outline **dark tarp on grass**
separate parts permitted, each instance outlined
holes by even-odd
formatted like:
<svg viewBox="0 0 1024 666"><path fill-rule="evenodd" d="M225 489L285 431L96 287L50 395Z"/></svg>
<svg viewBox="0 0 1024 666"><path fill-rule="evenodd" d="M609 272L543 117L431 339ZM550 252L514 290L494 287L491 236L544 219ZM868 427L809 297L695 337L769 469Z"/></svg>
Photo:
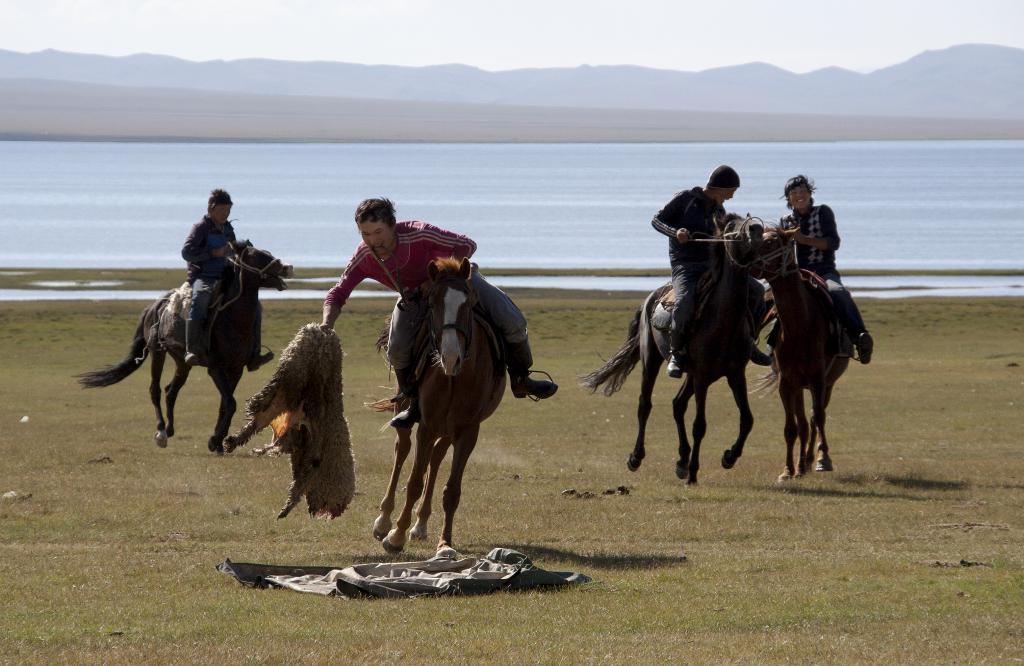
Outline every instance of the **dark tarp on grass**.
<svg viewBox="0 0 1024 666"><path fill-rule="evenodd" d="M217 570L232 576L244 585L263 588L270 587L341 597L404 597L486 593L499 590L515 590L541 586L561 586L590 582L589 576L573 572L552 572L537 568L525 554L506 548L494 548L485 558L460 558L437 556L426 561L393 563L376 563L360 564L341 569L321 566L297 567L232 562L227 560L217 566Z"/></svg>

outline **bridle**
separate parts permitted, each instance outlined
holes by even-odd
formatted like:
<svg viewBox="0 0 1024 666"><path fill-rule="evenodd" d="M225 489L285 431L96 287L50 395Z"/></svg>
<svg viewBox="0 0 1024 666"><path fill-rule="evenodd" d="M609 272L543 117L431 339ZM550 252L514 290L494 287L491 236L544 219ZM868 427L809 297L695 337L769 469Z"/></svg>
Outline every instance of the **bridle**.
<svg viewBox="0 0 1024 666"><path fill-rule="evenodd" d="M217 309L216 313L225 309L239 299L244 291L244 283L245 275L251 273L256 275L260 281L267 275L271 268L276 266L279 270L284 265L279 258L275 257L267 265L262 268L258 268L246 262L244 256L247 250L252 249L257 252L250 242L240 252L236 252L228 261L238 269L238 288L236 294L230 299L222 303Z"/></svg>
<svg viewBox="0 0 1024 666"><path fill-rule="evenodd" d="M464 362L468 358L473 338L473 309L476 303L476 295L473 289L467 285L466 293L468 298L464 304L468 311L468 325L464 326L460 323L458 315L454 322L442 323L439 331L437 330L436 319L433 314L433 305L436 296L439 292L441 287L453 288L456 283L465 283L460 277L444 277L432 284L427 295L431 310L429 332L432 345L435 350L440 350L439 344L445 330L453 330L457 333L461 333L465 341L460 352L460 362Z"/></svg>
<svg viewBox="0 0 1024 666"><path fill-rule="evenodd" d="M796 258L795 241L789 239L779 230L778 235L782 241L780 246L764 254L759 254L750 264L750 271L757 277L761 277L769 281L795 273L798 269ZM772 267L778 259L778 270Z"/></svg>

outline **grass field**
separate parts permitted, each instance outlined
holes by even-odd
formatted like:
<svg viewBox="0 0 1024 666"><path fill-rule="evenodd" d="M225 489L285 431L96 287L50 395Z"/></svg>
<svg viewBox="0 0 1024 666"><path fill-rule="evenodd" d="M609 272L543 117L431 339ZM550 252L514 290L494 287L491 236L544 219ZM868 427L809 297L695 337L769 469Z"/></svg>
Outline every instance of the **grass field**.
<svg viewBox="0 0 1024 666"><path fill-rule="evenodd" d="M1019 663L1024 660L1024 299L863 301L877 342L871 366L854 365L840 382L828 417L835 472L775 485L783 464L782 413L775 393L752 401L756 422L744 456L732 471L717 462L737 431L736 411L724 385L713 388L700 486L686 488L674 477L675 435L669 405L676 384L659 379L643 468L632 474L624 466L635 436L636 376L613 398L587 394L574 381L617 349L639 297L553 297L525 291L515 296L530 318L538 366L551 372L563 387L554 399L537 404L510 398L486 424L468 470L454 536L459 551L480 556L496 545L520 549L546 569L584 571L595 582L573 590L438 599L349 601L245 588L213 569L221 560L340 565L387 559L370 532L391 463L393 437L362 404L388 394L389 377L371 345L388 307L383 301L350 302L338 325L344 347L345 400L357 464L358 495L349 510L334 522L310 520L301 509L276 522L289 480L288 461L252 458L245 450L219 459L205 449L216 415L215 389L203 372L194 373L178 404L178 433L166 450L153 446L154 418L148 399L148 366L117 386L83 392L71 375L122 359L142 303L0 303L0 493L16 491L18 498L0 500L0 552L5 588L0 596L0 660L7 663L290 662L705 663ZM301 324L319 318L319 303L274 301L265 305L265 341L279 352ZM401 560L431 557L440 515L436 508L429 541L412 543ZM241 403L270 377L270 367L245 377L237 395ZM561 495L566 488L597 493L590 500ZM630 487L629 495L600 495L621 484Z"/></svg>

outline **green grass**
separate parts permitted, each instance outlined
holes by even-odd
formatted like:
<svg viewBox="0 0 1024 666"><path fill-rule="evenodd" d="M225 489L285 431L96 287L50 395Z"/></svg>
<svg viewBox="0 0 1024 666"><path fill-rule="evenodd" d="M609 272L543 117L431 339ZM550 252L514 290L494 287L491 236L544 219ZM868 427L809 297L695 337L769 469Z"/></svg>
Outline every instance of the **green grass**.
<svg viewBox="0 0 1024 666"><path fill-rule="evenodd" d="M619 347L638 297L559 297L525 291L513 294L529 316L538 366L551 372L563 387L554 399L537 404L508 398L485 426L468 469L454 537L460 552L480 555L498 544L523 550L547 569L584 571L596 581L579 589L443 599L347 601L244 588L213 569L222 560L344 565L387 558L369 532L391 465L392 436L363 404L388 394L390 379L371 346L388 306L382 302L350 302L338 325L344 347L345 400L357 464L358 497L335 522L313 521L299 509L282 522L274 519L289 483L288 461L250 458L246 450L218 459L205 450L216 412L216 392L204 372L194 372L179 401L178 434L164 451L152 445L155 421L148 399L148 366L115 387L83 392L70 376L123 358L142 303L7 303L0 305L0 490L32 495L23 501L0 501L0 556L4 573L0 660L12 663L249 661L586 663L597 662L911 662L1016 663L1024 659L1024 457L1020 452L1024 407L1024 312L1021 299L863 301L877 342L873 364L852 367L838 385L828 420L836 472L775 485L783 464L782 415L776 394L752 398L756 422L744 456L732 471L717 462L737 431L736 411L724 385L713 387L699 487L685 487L674 477L675 435L669 404L677 383L659 379L643 468L630 474L624 463L634 440L637 375L612 399L585 393L573 381ZM320 318L318 302L266 302L266 341L279 351L303 323ZM403 559L430 557L441 513L435 506L430 541L411 543ZM270 377L270 368L245 376L237 394L240 402ZM599 493L589 500L561 496L569 487ZM629 485L628 496L600 496L600 490ZM937 567L964 559L989 566Z"/></svg>

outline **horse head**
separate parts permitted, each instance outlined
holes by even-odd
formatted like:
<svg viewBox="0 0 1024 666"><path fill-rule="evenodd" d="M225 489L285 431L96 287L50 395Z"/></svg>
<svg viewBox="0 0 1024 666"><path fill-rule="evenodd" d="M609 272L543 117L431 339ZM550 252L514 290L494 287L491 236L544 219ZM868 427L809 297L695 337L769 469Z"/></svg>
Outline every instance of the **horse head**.
<svg viewBox="0 0 1024 666"><path fill-rule="evenodd" d="M430 283L428 298L430 334L439 358L441 367L446 376L457 376L468 354L472 338L473 317L472 311L476 301L476 295L470 284L472 269L469 259L442 258L433 260L428 268Z"/></svg>
<svg viewBox="0 0 1024 666"><path fill-rule="evenodd" d="M799 229L786 229L780 225L771 227L763 233L763 237L754 259L750 266L750 272L754 277L769 280L788 275L798 270L795 246L792 237Z"/></svg>
<svg viewBox="0 0 1024 666"><path fill-rule="evenodd" d="M259 277L259 287L272 287L280 291L287 289L287 285L283 279L294 277L294 270L292 265L286 264L268 252L254 247L250 241L243 240L230 243L234 254L233 262L239 272L251 273Z"/></svg>
<svg viewBox="0 0 1024 666"><path fill-rule="evenodd" d="M759 218L748 215L745 217L731 213L716 222L720 237L729 241L725 245L725 250L730 261L735 265L742 267L748 266L756 259L764 237L764 222Z"/></svg>

